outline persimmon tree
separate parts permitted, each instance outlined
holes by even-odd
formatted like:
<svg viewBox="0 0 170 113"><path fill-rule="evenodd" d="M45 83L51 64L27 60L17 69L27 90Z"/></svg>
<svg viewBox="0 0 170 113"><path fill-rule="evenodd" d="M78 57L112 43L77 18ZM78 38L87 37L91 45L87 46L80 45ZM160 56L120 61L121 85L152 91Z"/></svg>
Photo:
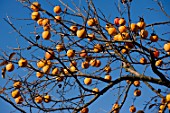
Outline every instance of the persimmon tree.
<svg viewBox="0 0 170 113"><path fill-rule="evenodd" d="M21 112L33 112L37 111L42 112L75 112L87 113L96 112L98 104L110 106L98 112L104 112L115 113L128 111L142 113L152 111L161 113L170 111L170 78L169 73L170 67L169 58L170 52L169 31L165 30L163 33L159 32L158 26L162 29L170 23L170 17L161 1L153 0L152 2L156 4L158 8L149 8L145 10L155 11L158 10L167 19L164 21L159 21L147 23L146 15L140 15L136 18L133 18L132 7L136 1L129 0L113 1L115 7L111 9L119 12L119 15L112 15L111 18L104 12L95 5L96 1L89 0L83 1L66 1L58 0L57 4L52 4L50 0L42 1L18 0L22 5L30 11L30 18L19 19L16 17L7 16L3 22L7 22L14 32L19 37L15 47L11 48L12 52L8 53L2 50L0 58L1 62L2 78L6 80L6 84L1 85L0 94L0 98ZM15 21L21 21L27 25L26 31L22 32L22 29L15 25ZM102 101L105 103L95 103L96 100L109 98L110 101ZM52 10L48 10L44 8L48 4ZM157 15L155 18L159 18ZM152 14L148 16L153 16Z"/></svg>

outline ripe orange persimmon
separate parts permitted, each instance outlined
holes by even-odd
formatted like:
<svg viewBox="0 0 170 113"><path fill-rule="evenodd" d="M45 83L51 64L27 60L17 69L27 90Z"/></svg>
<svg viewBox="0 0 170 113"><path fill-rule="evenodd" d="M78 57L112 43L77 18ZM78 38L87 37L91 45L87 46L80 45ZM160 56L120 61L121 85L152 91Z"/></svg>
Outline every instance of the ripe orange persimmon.
<svg viewBox="0 0 170 113"><path fill-rule="evenodd" d="M105 66L104 70L106 73L110 73L111 71L111 67L109 66Z"/></svg>
<svg viewBox="0 0 170 113"><path fill-rule="evenodd" d="M159 56L159 51L156 49L155 48L153 54L155 58L158 58Z"/></svg>
<svg viewBox="0 0 170 113"><path fill-rule="evenodd" d="M37 20L37 24L41 26L43 26L42 21L43 23L43 19L41 18Z"/></svg>
<svg viewBox="0 0 170 113"><path fill-rule="evenodd" d="M95 67L100 67L101 63L101 61L100 60L96 60Z"/></svg>
<svg viewBox="0 0 170 113"><path fill-rule="evenodd" d="M82 62L81 66L83 69L87 69L89 66L89 62L87 61L83 61L85 62Z"/></svg>
<svg viewBox="0 0 170 113"><path fill-rule="evenodd" d="M159 38L158 39L158 35L157 35L153 33L152 33L150 37L150 40L153 42L157 42Z"/></svg>
<svg viewBox="0 0 170 113"><path fill-rule="evenodd" d="M124 48L121 50L122 54L127 54L128 53L128 49Z"/></svg>
<svg viewBox="0 0 170 113"><path fill-rule="evenodd" d="M37 62L37 67L39 68L43 68L41 67L45 66L46 62L46 60L42 59Z"/></svg>
<svg viewBox="0 0 170 113"><path fill-rule="evenodd" d="M95 25L95 21L94 18L91 18L87 20L88 27L89 26L94 26Z"/></svg>
<svg viewBox="0 0 170 113"><path fill-rule="evenodd" d="M55 54L53 50L50 49L46 51L45 54L45 59L48 60L53 60L55 56Z"/></svg>
<svg viewBox="0 0 170 113"><path fill-rule="evenodd" d="M166 102L170 102L170 93L166 95Z"/></svg>
<svg viewBox="0 0 170 113"><path fill-rule="evenodd" d="M6 69L9 73L10 72L14 70L14 64L10 62L6 65Z"/></svg>
<svg viewBox="0 0 170 113"><path fill-rule="evenodd" d="M73 25L71 27L70 25L70 30L74 32L77 32L78 29L77 26Z"/></svg>
<svg viewBox="0 0 170 113"><path fill-rule="evenodd" d="M112 107L112 111L115 113L118 113L119 111L119 105L117 101Z"/></svg>
<svg viewBox="0 0 170 113"><path fill-rule="evenodd" d="M114 24L117 25L119 25L119 22L120 18L116 17L114 20Z"/></svg>
<svg viewBox="0 0 170 113"><path fill-rule="evenodd" d="M21 103L25 100L20 96L16 98L15 99L16 104L23 104Z"/></svg>
<svg viewBox="0 0 170 113"><path fill-rule="evenodd" d="M113 36L117 34L117 31L115 27L114 26L110 26L107 31L108 31L109 36L110 35L114 35Z"/></svg>
<svg viewBox="0 0 170 113"><path fill-rule="evenodd" d="M82 50L79 55L81 57L85 58L87 55L87 51L86 50Z"/></svg>
<svg viewBox="0 0 170 113"><path fill-rule="evenodd" d="M87 33L86 34L86 29L84 28L79 28L81 29L77 30L76 35L77 33L77 37L81 38L85 38Z"/></svg>
<svg viewBox="0 0 170 113"><path fill-rule="evenodd" d="M75 55L75 50L71 49L70 48L67 52L67 56L70 57L74 57Z"/></svg>
<svg viewBox="0 0 170 113"><path fill-rule="evenodd" d="M72 73L77 72L77 70L75 66L71 66L69 69Z"/></svg>
<svg viewBox="0 0 170 113"><path fill-rule="evenodd" d="M43 98L41 97L43 96L38 96L34 98L34 101L39 104L40 103L42 103Z"/></svg>
<svg viewBox="0 0 170 113"><path fill-rule="evenodd" d="M105 77L104 78L109 81L111 81L112 77L109 75L105 75Z"/></svg>
<svg viewBox="0 0 170 113"><path fill-rule="evenodd" d="M76 67L77 66L77 62L75 61L71 61L70 64L70 66L75 66Z"/></svg>
<svg viewBox="0 0 170 113"><path fill-rule="evenodd" d="M127 31L127 27L125 25L123 26L119 26L118 30L119 30L120 33L126 32Z"/></svg>
<svg viewBox="0 0 170 113"><path fill-rule="evenodd" d="M141 81L137 80L133 82L134 86L139 87L140 86L140 82Z"/></svg>
<svg viewBox="0 0 170 113"><path fill-rule="evenodd" d="M39 78L41 78L45 75L41 72L36 72L36 76Z"/></svg>
<svg viewBox="0 0 170 113"><path fill-rule="evenodd" d="M64 45L62 44L58 44L56 47L57 51L60 52L64 50Z"/></svg>
<svg viewBox="0 0 170 113"><path fill-rule="evenodd" d="M164 43L164 49L166 52L170 52L170 43L166 43L165 45Z"/></svg>
<svg viewBox="0 0 170 113"><path fill-rule="evenodd" d="M59 72L59 70L56 66L53 70L52 68L52 75L57 75Z"/></svg>
<svg viewBox="0 0 170 113"><path fill-rule="evenodd" d="M148 36L148 31L144 29L141 29L140 32L140 37L144 39L146 39Z"/></svg>
<svg viewBox="0 0 170 113"><path fill-rule="evenodd" d="M92 83L92 79L90 78L85 78L84 80L84 84L89 85Z"/></svg>
<svg viewBox="0 0 170 113"><path fill-rule="evenodd" d="M48 31L43 31L42 36L43 39L48 40L51 38L51 34L50 31L46 30Z"/></svg>
<svg viewBox="0 0 170 113"><path fill-rule="evenodd" d="M30 7L33 11L39 11L39 10L41 6L38 2L33 2Z"/></svg>
<svg viewBox="0 0 170 113"><path fill-rule="evenodd" d="M143 64L147 63L147 60L145 58L141 58L140 61L141 64Z"/></svg>
<svg viewBox="0 0 170 113"><path fill-rule="evenodd" d="M45 26L50 25L50 20L47 18L46 18L42 20L42 25Z"/></svg>
<svg viewBox="0 0 170 113"><path fill-rule="evenodd" d="M62 82L64 80L64 76L63 76L59 75L61 76L56 77L56 79L58 82Z"/></svg>
<svg viewBox="0 0 170 113"><path fill-rule="evenodd" d="M93 34L88 34L88 40L91 41L95 39L95 35Z"/></svg>
<svg viewBox="0 0 170 113"><path fill-rule="evenodd" d="M99 89L98 88L94 88L93 87L92 92L93 90L92 94L95 94L93 92L94 92L97 93L99 92Z"/></svg>
<svg viewBox="0 0 170 113"><path fill-rule="evenodd" d="M16 81L13 83L13 87L18 89L22 87L22 82L18 81Z"/></svg>
<svg viewBox="0 0 170 113"><path fill-rule="evenodd" d="M18 89L14 90L13 90L11 94L13 98L16 98L20 96L20 93Z"/></svg>
<svg viewBox="0 0 170 113"><path fill-rule="evenodd" d="M140 96L141 94L141 90L137 89L134 91L134 96Z"/></svg>
<svg viewBox="0 0 170 113"><path fill-rule="evenodd" d="M126 22L124 18L120 18L119 21L119 25L123 26L124 24L125 26Z"/></svg>
<svg viewBox="0 0 170 113"><path fill-rule="evenodd" d="M139 21L137 24L138 28L140 29L144 29L146 25L144 21Z"/></svg>
<svg viewBox="0 0 170 113"><path fill-rule="evenodd" d="M62 11L60 6L55 6L53 9L54 13L60 13Z"/></svg>
<svg viewBox="0 0 170 113"><path fill-rule="evenodd" d="M103 48L102 50L103 46L101 44L98 44L94 45L94 49L93 47L94 52L99 53L97 52L102 52Z"/></svg>
<svg viewBox="0 0 170 113"><path fill-rule="evenodd" d="M19 68L20 67L26 67L28 63L26 59L22 58L18 61Z"/></svg>
<svg viewBox="0 0 170 113"><path fill-rule="evenodd" d="M79 112L82 113L88 113L89 111L90 110L86 107L84 108Z"/></svg>
<svg viewBox="0 0 170 113"><path fill-rule="evenodd" d="M38 21L36 20L40 19L40 15L39 12L32 12L31 16L32 20Z"/></svg>
<svg viewBox="0 0 170 113"><path fill-rule="evenodd" d="M49 65L45 65L42 69L43 72L47 74L51 71L50 70L51 66Z"/></svg>
<svg viewBox="0 0 170 113"><path fill-rule="evenodd" d="M90 65L94 67L96 64L97 60L96 59L92 59L91 61L90 59Z"/></svg>
<svg viewBox="0 0 170 113"><path fill-rule="evenodd" d="M61 21L62 20L61 16L57 15L58 16L55 16L54 22L56 22L56 23Z"/></svg>
<svg viewBox="0 0 170 113"><path fill-rule="evenodd" d="M131 23L130 28L131 31L133 32L137 32L138 31L138 27L137 24L133 23Z"/></svg>
<svg viewBox="0 0 170 113"><path fill-rule="evenodd" d="M136 107L133 105L131 105L129 109L130 112L132 113L136 112Z"/></svg>
<svg viewBox="0 0 170 113"><path fill-rule="evenodd" d="M155 64L157 66L161 66L163 63L164 62L160 59L156 61Z"/></svg>
<svg viewBox="0 0 170 113"><path fill-rule="evenodd" d="M47 95L44 96L43 99L44 102L49 103L51 100L51 96L47 94Z"/></svg>

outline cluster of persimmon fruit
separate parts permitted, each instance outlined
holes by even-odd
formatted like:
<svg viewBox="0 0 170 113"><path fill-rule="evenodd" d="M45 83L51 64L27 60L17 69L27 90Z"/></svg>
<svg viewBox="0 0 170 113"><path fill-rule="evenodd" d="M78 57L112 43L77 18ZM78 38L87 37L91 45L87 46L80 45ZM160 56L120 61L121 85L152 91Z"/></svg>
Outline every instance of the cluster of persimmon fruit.
<svg viewBox="0 0 170 113"><path fill-rule="evenodd" d="M145 29L146 25L143 18L140 18L140 21L136 23L131 23L129 27L127 26L126 25L126 21L124 18L120 18L116 17L114 20L114 24L108 23L110 24L106 24L105 29L109 35L113 37L113 41L123 42L131 38L129 31L139 35L143 40L147 38L148 36L148 31ZM53 66L53 62L51 60L55 59L55 53L53 49L48 49L45 53L44 57L46 57L44 59L40 59L37 63L37 67L42 70L36 72L36 77L41 78L45 75L43 74L48 74L56 77L57 82L62 82L64 79L64 75L69 75L78 71L77 66L77 62L73 60L70 62L70 66L68 68L64 68L60 69L56 67ZM37 2L33 2L30 7L33 11L31 15L32 20L36 21L38 25L43 27L42 38L45 40L49 40L51 37L51 25L50 23L51 19L45 18L41 18L39 11L41 11L41 5ZM84 49L79 52L78 52L80 57L85 59L81 64L81 69L85 69L89 68L89 66L95 67L99 67L101 66L101 62L100 60L88 55L88 52ZM73 25L69 27L70 32L72 32L79 38L83 38L87 37L88 41L92 41L96 38L94 33L88 34L85 28L83 27L79 29L76 25ZM24 100L21 96L20 91L19 89L22 87L22 83L19 81L15 81L13 85L15 89L15 90L12 91L12 96L17 104L21 104ZM47 103L51 101L51 95L47 94L43 96L41 95L36 95L34 99L35 103L42 103L43 101ZM53 9L54 13L58 15L52 20L56 23L60 23L62 19L59 14L63 11L62 10L60 6L55 6ZM123 54L127 54L134 46L131 42L125 42L125 44L121 51ZM139 82L138 80L133 82L134 86L138 88L134 91L134 96L137 97L141 95L141 91L138 87L140 86L140 80ZM105 79L111 82L112 78L109 73L111 72L111 68L108 64L103 70L106 72ZM103 45L98 43L94 45L93 50L94 53L99 53L103 51ZM89 18L87 21L87 26L92 27L98 24L98 22L96 18ZM74 58L77 53L72 49L68 49L66 52L66 56L69 58ZM18 61L19 68L20 67L27 67L28 63L26 59L22 58ZM151 42L157 42L159 38L157 34L154 33L153 32L149 38ZM65 50L64 44L60 43L56 45L56 51L61 52ZM14 64L10 61L6 66L6 70L10 72L14 70ZM113 106L112 109L114 113L118 113L119 111L119 105L117 101ZM86 77L85 79L84 77L84 84L89 86L92 82L92 78L90 78ZM170 43L166 43L164 46L164 50L169 54L170 54ZM169 109L170 108L170 94L168 94L165 99L169 104L167 104ZM129 109L130 112L136 112L136 107L132 104ZM156 59L159 55L159 51L155 48L153 54ZM155 65L157 66L161 66L163 62L160 58L159 60L156 61ZM93 94L99 93L99 89L95 87L95 88L91 89ZM147 62L146 58L141 58L139 62L142 64L148 63ZM86 107L81 110L81 113L88 113L89 109ZM163 102L160 107L160 111L164 106L165 108L165 101ZM127 81L128 84L132 81ZM59 74L62 72L64 74ZM51 69L51 74L50 72Z"/></svg>

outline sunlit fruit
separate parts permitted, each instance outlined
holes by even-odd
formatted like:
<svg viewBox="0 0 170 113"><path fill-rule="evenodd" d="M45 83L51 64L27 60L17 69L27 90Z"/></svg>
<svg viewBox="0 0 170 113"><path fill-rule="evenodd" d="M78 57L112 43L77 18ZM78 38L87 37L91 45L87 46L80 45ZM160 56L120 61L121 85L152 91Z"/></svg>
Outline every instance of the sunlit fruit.
<svg viewBox="0 0 170 113"><path fill-rule="evenodd" d="M68 69L73 73L75 73L77 70L75 66L72 66Z"/></svg>
<svg viewBox="0 0 170 113"><path fill-rule="evenodd" d="M140 63L143 64L147 63L147 60L146 59L142 57L140 60Z"/></svg>
<svg viewBox="0 0 170 113"><path fill-rule="evenodd" d="M87 69L89 66L89 62L87 61L83 61L85 62L82 62L81 66L83 69Z"/></svg>
<svg viewBox="0 0 170 113"><path fill-rule="evenodd" d="M42 36L43 39L48 40L51 38L51 34L50 31L46 30L48 31L43 31Z"/></svg>
<svg viewBox="0 0 170 113"><path fill-rule="evenodd" d="M109 35L113 35L113 36L117 34L117 31L115 27L113 26L112 26L107 29L109 30L107 30Z"/></svg>
<svg viewBox="0 0 170 113"><path fill-rule="evenodd" d="M49 65L45 65L42 69L43 72L47 74L51 71L50 70L51 66Z"/></svg>
<svg viewBox="0 0 170 113"><path fill-rule="evenodd" d="M55 16L54 22L56 22L56 23L61 21L62 20L61 16L57 15L58 16Z"/></svg>
<svg viewBox="0 0 170 113"><path fill-rule="evenodd" d="M70 48L67 52L67 56L70 57L74 57L75 55L75 50L71 49Z"/></svg>
<svg viewBox="0 0 170 113"><path fill-rule="evenodd" d="M69 71L68 67L67 69L65 68L63 69L62 70L65 75L68 75L69 73L68 69Z"/></svg>
<svg viewBox="0 0 170 113"><path fill-rule="evenodd" d="M44 75L44 73L40 72L36 72L37 79L38 78L42 78Z"/></svg>
<svg viewBox="0 0 170 113"><path fill-rule="evenodd" d="M94 49L93 47L94 52L99 53L97 52L102 52L103 48L104 47L100 44L98 44L94 45Z"/></svg>
<svg viewBox="0 0 170 113"><path fill-rule="evenodd" d="M120 20L117 16L114 20L114 24L117 25L119 25L119 20Z"/></svg>
<svg viewBox="0 0 170 113"><path fill-rule="evenodd" d="M51 100L51 96L47 94L47 95L44 96L43 99L44 102L49 103Z"/></svg>
<svg viewBox="0 0 170 113"><path fill-rule="evenodd" d="M75 61L71 61L70 64L70 66L75 66L76 67L77 66L77 62Z"/></svg>
<svg viewBox="0 0 170 113"><path fill-rule="evenodd" d="M109 28L113 26L113 25L110 24L106 24L105 29L108 31Z"/></svg>
<svg viewBox="0 0 170 113"><path fill-rule="evenodd" d="M120 18L119 21L119 25L123 26L124 24L125 26L126 22L124 18Z"/></svg>
<svg viewBox="0 0 170 113"><path fill-rule="evenodd" d="M148 36L148 31L144 29L140 30L140 37L144 39L146 39Z"/></svg>
<svg viewBox="0 0 170 113"><path fill-rule="evenodd" d="M77 37L81 38L85 38L87 33L86 34L86 29L84 28L79 28L81 29L77 30L76 35L77 33Z"/></svg>
<svg viewBox="0 0 170 113"><path fill-rule="evenodd" d="M104 79L110 81L111 81L112 77L109 75L105 75Z"/></svg>
<svg viewBox="0 0 170 113"><path fill-rule="evenodd" d="M52 69L52 75L57 75L59 73L59 69L56 67Z"/></svg>
<svg viewBox="0 0 170 113"><path fill-rule="evenodd" d="M153 42L157 42L158 40L158 35L157 35L153 33L152 33L150 37L150 40Z"/></svg>
<svg viewBox="0 0 170 113"><path fill-rule="evenodd" d="M23 104L21 103L25 100L20 96L19 96L16 98L15 99L16 104Z"/></svg>
<svg viewBox="0 0 170 113"><path fill-rule="evenodd" d="M20 96L20 93L18 89L14 90L13 90L11 94L13 98L16 98Z"/></svg>
<svg viewBox="0 0 170 113"><path fill-rule="evenodd" d="M95 39L95 35L93 34L88 34L88 39L89 41L93 41Z"/></svg>
<svg viewBox="0 0 170 113"><path fill-rule="evenodd" d="M95 20L92 18L88 19L87 22L88 26L94 26L95 24Z"/></svg>
<svg viewBox="0 0 170 113"><path fill-rule="evenodd" d="M57 78L56 76L56 80L59 82L62 82L64 80L64 76L59 76Z"/></svg>
<svg viewBox="0 0 170 113"><path fill-rule="evenodd" d="M90 110L86 107L84 108L79 112L82 113L88 113L89 111Z"/></svg>
<svg viewBox="0 0 170 113"><path fill-rule="evenodd" d="M131 107L130 105L129 111L132 113L136 112L136 108L133 104Z"/></svg>
<svg viewBox="0 0 170 113"><path fill-rule="evenodd" d="M169 102L170 102L170 93L166 95L166 101Z"/></svg>
<svg viewBox="0 0 170 113"><path fill-rule="evenodd" d="M161 100L161 104L165 104L166 102L166 98L162 98Z"/></svg>
<svg viewBox="0 0 170 113"><path fill-rule="evenodd" d="M130 28L131 31L133 32L137 32L138 31L138 27L137 24L133 23L131 23Z"/></svg>
<svg viewBox="0 0 170 113"><path fill-rule="evenodd" d="M163 104L162 103L159 107L159 110L163 110L166 106Z"/></svg>
<svg viewBox="0 0 170 113"><path fill-rule="evenodd" d="M123 38L123 40L126 40L130 38L130 37L129 33L125 32L124 31L121 35Z"/></svg>
<svg viewBox="0 0 170 113"><path fill-rule="evenodd" d="M50 25L50 20L47 18L46 18L42 20L42 25L45 26Z"/></svg>
<svg viewBox="0 0 170 113"><path fill-rule="evenodd" d="M146 25L146 23L145 23L143 18L140 18L140 20L137 24L138 28L140 29L144 29Z"/></svg>
<svg viewBox="0 0 170 113"><path fill-rule="evenodd" d="M43 100L42 96L38 96L34 98L35 102L39 104L40 102L41 104Z"/></svg>
<svg viewBox="0 0 170 113"><path fill-rule="evenodd" d="M60 13L62 11L60 6L55 6L53 9L54 13Z"/></svg>
<svg viewBox="0 0 170 113"><path fill-rule="evenodd" d="M100 92L99 91L99 89L97 88L93 88L92 91L94 91L92 92L94 95L94 93L93 92L94 92L96 93Z"/></svg>
<svg viewBox="0 0 170 113"><path fill-rule="evenodd" d="M22 58L18 61L19 68L20 67L26 67L28 63L26 59Z"/></svg>
<svg viewBox="0 0 170 113"><path fill-rule="evenodd" d="M105 66L104 70L106 73L110 73L111 71L111 67L109 66Z"/></svg>
<svg viewBox="0 0 170 113"><path fill-rule="evenodd" d="M42 21L43 23L43 19L41 18L37 20L37 24L41 26L43 26Z"/></svg>
<svg viewBox="0 0 170 113"><path fill-rule="evenodd" d="M101 65L101 61L100 60L96 60L95 67L100 67Z"/></svg>
<svg viewBox="0 0 170 113"><path fill-rule="evenodd" d="M40 15L39 12L32 12L31 16L32 20L38 21L36 20L40 19Z"/></svg>
<svg viewBox="0 0 170 113"><path fill-rule="evenodd" d="M164 43L164 49L166 52L170 52L170 43L166 43L165 45Z"/></svg>
<svg viewBox="0 0 170 113"><path fill-rule="evenodd" d="M119 30L120 33L126 32L127 31L127 27L125 25L123 26L119 26L118 30Z"/></svg>
<svg viewBox="0 0 170 113"><path fill-rule="evenodd" d="M63 44L59 44L56 46L56 50L59 52L63 51L64 49L64 45Z"/></svg>
<svg viewBox="0 0 170 113"><path fill-rule="evenodd" d="M119 32L118 34L116 34L113 38L114 41L122 41L123 39L123 38Z"/></svg>
<svg viewBox="0 0 170 113"><path fill-rule="evenodd" d="M50 49L46 51L45 54L45 59L48 60L53 60L55 56L55 54L53 50Z"/></svg>
<svg viewBox="0 0 170 113"><path fill-rule="evenodd" d="M43 26L43 30L45 31L49 31L51 27L49 26L51 25L45 25L47 26Z"/></svg>
<svg viewBox="0 0 170 113"><path fill-rule="evenodd" d="M139 87L140 86L140 82L141 81L137 80L133 82L134 86Z"/></svg>
<svg viewBox="0 0 170 113"><path fill-rule="evenodd" d="M141 90L137 89L134 91L134 96L140 96L141 94Z"/></svg>
<svg viewBox="0 0 170 113"><path fill-rule="evenodd" d="M33 2L30 7L33 11L39 11L41 5L37 2Z"/></svg>
<svg viewBox="0 0 170 113"><path fill-rule="evenodd" d="M46 60L42 59L37 62L37 67L39 68L43 68L41 67L45 66L46 62Z"/></svg>
<svg viewBox="0 0 170 113"><path fill-rule="evenodd" d="M163 63L164 62L160 59L156 61L155 64L157 66L161 66Z"/></svg>
<svg viewBox="0 0 170 113"><path fill-rule="evenodd" d="M96 61L96 59L92 59L91 61L90 59L90 65L94 67L96 64L97 59Z"/></svg>
<svg viewBox="0 0 170 113"><path fill-rule="evenodd" d="M79 56L85 58L87 55L87 51L86 50L82 50L79 55L81 55Z"/></svg>
<svg viewBox="0 0 170 113"><path fill-rule="evenodd" d="M89 85L92 83L92 78L85 78L84 80L84 84Z"/></svg>
<svg viewBox="0 0 170 113"><path fill-rule="evenodd" d="M167 105L168 110L170 110L170 101Z"/></svg>
<svg viewBox="0 0 170 113"><path fill-rule="evenodd" d="M16 81L13 83L13 87L18 89L22 87L22 82L18 81Z"/></svg>
<svg viewBox="0 0 170 113"><path fill-rule="evenodd" d="M118 113L119 111L119 105L117 101L112 107L112 111L115 113Z"/></svg>
<svg viewBox="0 0 170 113"><path fill-rule="evenodd" d="M78 29L77 26L73 25L71 27L70 25L70 30L74 32L77 32Z"/></svg>
<svg viewBox="0 0 170 113"><path fill-rule="evenodd" d="M159 56L159 51L156 49L154 49L153 56L156 58L160 57Z"/></svg>
<svg viewBox="0 0 170 113"><path fill-rule="evenodd" d="M10 72L14 70L14 64L10 62L6 65L6 69L9 73Z"/></svg>
<svg viewBox="0 0 170 113"><path fill-rule="evenodd" d="M128 53L128 49L124 48L121 50L122 54L127 54Z"/></svg>

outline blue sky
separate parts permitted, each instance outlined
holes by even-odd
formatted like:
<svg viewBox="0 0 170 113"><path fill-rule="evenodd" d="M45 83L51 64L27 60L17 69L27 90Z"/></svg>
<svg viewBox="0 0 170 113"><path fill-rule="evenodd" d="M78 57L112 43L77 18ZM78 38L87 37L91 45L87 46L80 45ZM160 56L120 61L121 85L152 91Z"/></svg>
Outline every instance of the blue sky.
<svg viewBox="0 0 170 113"><path fill-rule="evenodd" d="M20 46L25 46L29 44L20 38L19 38L18 34L14 33L13 29L5 22L3 18L7 18L7 16L16 18L20 19L24 18L25 19L30 19L30 17L31 11L28 9L23 7L20 3L15 0L3 0L1 1L0 14L0 27L1 25L0 34L0 49L5 51L8 53L12 52L9 48L13 47L17 47L17 42L22 45ZM146 23L150 24L156 22L161 22L169 20L165 15L163 15L156 3L155 3L151 0L132 0L134 1L131 5L131 12L132 22L136 23L137 22L139 18L137 17L142 16L143 16L146 22ZM115 101L115 97L110 95L114 95L118 92L116 92L112 90L108 90L106 94L102 96L89 107L90 111L90 113L105 113L105 111L109 111L111 109L112 105ZM115 7L114 0L94 0L95 5L107 16L105 17L110 17L109 21L112 22L115 17L120 17L120 16ZM22 32L26 35L35 36L32 34L29 32L34 30L31 26L27 26L27 24L33 24L33 22L29 20L16 20L12 19L12 21L17 28L21 28L19 27L22 26ZM152 92L147 89L143 83L142 82L143 87L142 88L143 95L135 101L135 104L138 105L137 111L138 110L144 107L143 106L141 102L141 100L146 99L146 100L151 98L145 96L148 95L152 93ZM0 99L0 112L1 112L7 113L15 109L12 106ZM166 33L164 32L169 32L170 27L166 25L164 26L155 26L154 29L156 33L161 34ZM122 110L121 109L121 113L127 112L128 109L132 103L132 100L133 96L129 97ZM166 0L162 0L163 5L165 8L166 12L170 15L170 11L169 4L170 6L170 1ZM42 3L42 7L47 10L52 12L53 7L49 5L43 4L46 0L39 0L40 3ZM169 40L170 36L168 35L160 35L161 38L165 38ZM51 0L52 3L56 5L60 4L61 5L57 0ZM1 85L0 86L3 87L3 85L6 81L5 80L0 78ZM136 88L132 87L131 92L127 95L133 95L133 90ZM64 2L68 2L68 4L70 4L69 0L63 0ZM149 10L146 8L152 8L155 10ZM117 73L113 73L113 77L118 73L117 71ZM127 18L127 15L123 15L124 18ZM151 31L151 27L146 30ZM154 74L152 73L148 71L148 74ZM141 71L139 65L139 71ZM145 112L148 113L152 111L150 111ZM83 0L82 0L82 5L83 3L84 5ZM2 54L0 51L0 55Z"/></svg>

